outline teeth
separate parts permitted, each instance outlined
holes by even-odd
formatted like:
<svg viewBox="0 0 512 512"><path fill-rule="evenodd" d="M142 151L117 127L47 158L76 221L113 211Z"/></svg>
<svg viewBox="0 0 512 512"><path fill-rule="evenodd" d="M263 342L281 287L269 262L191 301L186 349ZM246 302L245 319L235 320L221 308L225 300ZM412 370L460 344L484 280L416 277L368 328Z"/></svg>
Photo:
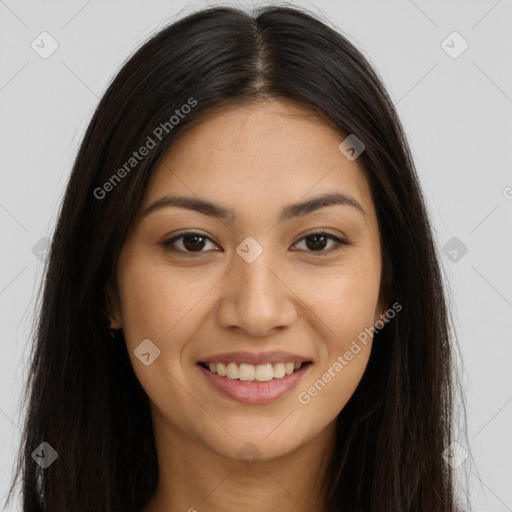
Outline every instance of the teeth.
<svg viewBox="0 0 512 512"><path fill-rule="evenodd" d="M255 379L258 372L256 367L252 365L244 364L240 364L238 371L238 378L243 381L250 381Z"/></svg>
<svg viewBox="0 0 512 512"><path fill-rule="evenodd" d="M291 362L285 363L269 363L255 366L243 363L239 365L236 363L231 362L226 365L222 363L208 363L208 367L212 373L217 373L219 376L226 377L233 380L250 381L256 380L262 382L269 381L277 378L281 378L294 372L302 367L303 363L295 363Z"/></svg>
<svg viewBox="0 0 512 512"><path fill-rule="evenodd" d="M285 366L285 370L286 374L290 374L293 373L294 369L294 363L286 363Z"/></svg>

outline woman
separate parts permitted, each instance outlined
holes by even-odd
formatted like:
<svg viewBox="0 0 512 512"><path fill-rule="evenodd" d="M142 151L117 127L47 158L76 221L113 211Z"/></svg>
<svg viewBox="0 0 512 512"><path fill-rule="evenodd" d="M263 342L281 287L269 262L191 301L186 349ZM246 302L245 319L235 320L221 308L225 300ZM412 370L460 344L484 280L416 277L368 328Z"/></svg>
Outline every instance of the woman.
<svg viewBox="0 0 512 512"><path fill-rule="evenodd" d="M235 8L215 7L192 14L154 35L122 67L100 102L79 149L52 243L29 382L29 402L17 475L23 478L23 510L30 511L299 511L456 511L453 466L445 461L452 439L452 354L445 293L428 217L407 143L391 101L375 71L348 40L305 11L289 7L264 7L253 17Z"/></svg>

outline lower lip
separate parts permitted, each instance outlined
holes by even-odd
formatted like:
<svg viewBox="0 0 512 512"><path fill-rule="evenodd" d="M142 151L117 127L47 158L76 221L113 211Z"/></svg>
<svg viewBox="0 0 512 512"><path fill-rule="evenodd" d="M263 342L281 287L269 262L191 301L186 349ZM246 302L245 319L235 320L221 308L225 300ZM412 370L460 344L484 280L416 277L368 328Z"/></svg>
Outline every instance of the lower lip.
<svg viewBox="0 0 512 512"><path fill-rule="evenodd" d="M263 382L242 381L238 379L230 379L226 377L222 377L215 373L213 373L199 364L197 365L210 384L218 391L224 395L239 402L246 404L261 404L273 402L278 400L297 386L304 374L312 364L310 363L304 365L298 370L281 378Z"/></svg>

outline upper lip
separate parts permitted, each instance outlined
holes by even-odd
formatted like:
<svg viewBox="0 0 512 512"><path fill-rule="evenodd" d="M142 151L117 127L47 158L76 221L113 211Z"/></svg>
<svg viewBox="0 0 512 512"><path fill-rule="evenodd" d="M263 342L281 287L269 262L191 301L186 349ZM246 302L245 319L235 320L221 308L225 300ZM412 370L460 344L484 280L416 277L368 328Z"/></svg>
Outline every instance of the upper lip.
<svg viewBox="0 0 512 512"><path fill-rule="evenodd" d="M227 364L231 362L239 364L243 363L257 366L266 363L285 363L289 362L300 363L310 362L312 360L302 356L288 352L278 351L270 351L258 353L253 353L246 351L236 351L238 352L221 353L212 355L199 360L198 363L220 363Z"/></svg>

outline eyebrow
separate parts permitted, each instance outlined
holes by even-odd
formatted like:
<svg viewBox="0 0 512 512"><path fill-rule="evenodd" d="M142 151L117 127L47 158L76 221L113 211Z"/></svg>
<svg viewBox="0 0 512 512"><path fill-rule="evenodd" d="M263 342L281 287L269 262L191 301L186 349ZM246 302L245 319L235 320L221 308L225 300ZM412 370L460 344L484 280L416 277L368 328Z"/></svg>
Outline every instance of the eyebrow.
<svg viewBox="0 0 512 512"><path fill-rule="evenodd" d="M179 207L195 211L204 215L227 221L232 221L236 220L236 216L234 212L221 206L206 200L191 197L172 195L166 195L151 203L143 212L143 217L157 210L167 207ZM289 220L294 218L301 217L323 208L336 205L340 205L352 207L364 215L366 215L366 213L360 204L353 198L346 194L339 192L322 195L303 202L292 204L283 208L280 214L279 221Z"/></svg>

